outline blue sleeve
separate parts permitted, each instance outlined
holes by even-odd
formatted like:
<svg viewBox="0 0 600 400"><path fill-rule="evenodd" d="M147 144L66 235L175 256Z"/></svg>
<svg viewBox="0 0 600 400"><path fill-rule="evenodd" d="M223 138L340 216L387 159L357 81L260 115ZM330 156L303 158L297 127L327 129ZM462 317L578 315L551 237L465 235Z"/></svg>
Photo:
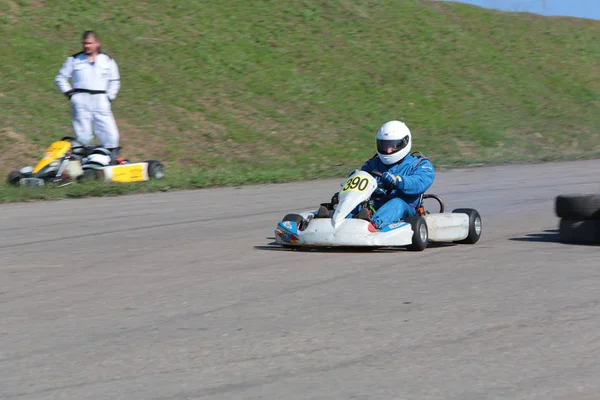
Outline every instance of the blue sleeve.
<svg viewBox="0 0 600 400"><path fill-rule="evenodd" d="M375 170L377 169L376 162L377 158L371 158L365 162L361 168L362 171L366 171Z"/></svg>
<svg viewBox="0 0 600 400"><path fill-rule="evenodd" d="M409 195L419 195L423 193L431 187L434 181L435 175L435 171L432 163L428 160L422 160L412 172L408 175L401 176L403 185L401 189L402 192Z"/></svg>
<svg viewBox="0 0 600 400"><path fill-rule="evenodd" d="M375 168L371 165L373 164L373 159L369 159L371 160L367 160L363 165L360 170L363 171L367 171L372 170ZM359 170L357 170L355 169L350 172L347 177L349 177L353 174Z"/></svg>

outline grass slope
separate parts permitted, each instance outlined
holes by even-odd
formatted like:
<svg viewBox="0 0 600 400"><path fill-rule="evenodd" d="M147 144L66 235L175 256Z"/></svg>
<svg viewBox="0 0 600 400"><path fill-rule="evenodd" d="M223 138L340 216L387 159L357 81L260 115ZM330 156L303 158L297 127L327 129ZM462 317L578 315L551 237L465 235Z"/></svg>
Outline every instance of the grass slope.
<svg viewBox="0 0 600 400"><path fill-rule="evenodd" d="M80 50L79 38L83 29L96 29L103 38L103 50L117 59L122 77L122 89L112 106L121 132L125 155L132 159L158 158L167 163L169 179L152 185L114 186L90 185L85 188L45 189L32 196L44 198L274 181L335 176L356 167L374 153L374 132L385 120L403 119L414 132L414 149L423 151L439 166L543 160L598 156L600 149L600 21L503 13L461 4L410 0L303 0L295 2L260 0L179 0L84 2L75 1L5 0L0 2L2 132L0 136L0 173L35 162L51 141L71 133L69 105L53 83L64 58ZM29 198L30 193L1 187L0 201Z"/></svg>

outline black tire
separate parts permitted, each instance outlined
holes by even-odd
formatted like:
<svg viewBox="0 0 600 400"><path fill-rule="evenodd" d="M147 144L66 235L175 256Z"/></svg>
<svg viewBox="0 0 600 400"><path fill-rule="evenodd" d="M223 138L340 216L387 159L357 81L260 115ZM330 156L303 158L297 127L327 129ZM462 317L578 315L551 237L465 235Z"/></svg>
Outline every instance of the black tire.
<svg viewBox="0 0 600 400"><path fill-rule="evenodd" d="M287 214L282 218L282 222L287 221L296 222L297 225L299 230L301 230L305 229L304 222L305 224L304 219L301 215L297 214ZM285 244L280 245L285 248L292 249L298 249L300 246Z"/></svg>
<svg viewBox="0 0 600 400"><path fill-rule="evenodd" d="M561 243L576 244L591 244L600 245L600 220L577 220L561 219L559 226L559 239Z"/></svg>
<svg viewBox="0 0 600 400"><path fill-rule="evenodd" d="M468 237L464 239L459 241L455 241L455 243L462 244L474 244L478 242L481 236L482 230L482 220L480 215L475 209L463 208L452 210L452 213L463 213L469 215L469 232Z"/></svg>
<svg viewBox="0 0 600 400"><path fill-rule="evenodd" d="M411 227L413 231L412 243L406 248L410 251L422 251L427 248L428 244L428 230L427 225L425 219L417 215L408 218L407 222L411 224Z"/></svg>
<svg viewBox="0 0 600 400"><path fill-rule="evenodd" d="M558 217L571 220L585 220L589 219L598 220L600 219L600 195L596 194L597 195L560 195L556 197L555 206L555 210Z"/></svg>
<svg viewBox="0 0 600 400"><path fill-rule="evenodd" d="M301 215L297 214L288 214L283 217L282 222L284 221L288 221L295 222L298 224L299 224L304 221L304 219Z"/></svg>
<svg viewBox="0 0 600 400"><path fill-rule="evenodd" d="M20 171L13 171L9 173L7 180L8 183L13 186L18 186L19 184L20 179L23 178L23 173L22 175Z"/></svg>
<svg viewBox="0 0 600 400"><path fill-rule="evenodd" d="M304 230L306 227L304 218L301 215L297 214L286 214L282 220L282 222L287 221L296 222L297 226L298 226L298 230Z"/></svg>
<svg viewBox="0 0 600 400"><path fill-rule="evenodd" d="M91 181L100 179L99 178L99 174L98 170L92 168L90 169L84 169L83 172L82 179L87 181L87 180Z"/></svg>
<svg viewBox="0 0 600 400"><path fill-rule="evenodd" d="M156 179L158 180L164 178L165 173L163 164L156 160L149 160L145 162L149 163L148 164L147 169L148 167L148 175L150 179Z"/></svg>

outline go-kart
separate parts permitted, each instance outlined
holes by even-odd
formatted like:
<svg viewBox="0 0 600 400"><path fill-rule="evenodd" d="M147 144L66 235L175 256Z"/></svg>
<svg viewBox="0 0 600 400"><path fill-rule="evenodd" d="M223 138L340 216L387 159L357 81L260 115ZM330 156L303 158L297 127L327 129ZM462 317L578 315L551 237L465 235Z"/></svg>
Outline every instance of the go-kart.
<svg viewBox="0 0 600 400"><path fill-rule="evenodd" d="M351 212L361 204L366 207L373 194L379 186L375 176L382 177L378 171L354 171L343 184L337 196L338 201L330 218L317 218L317 211L311 210L286 215L277 225L275 231L275 242L287 248L312 247L370 247L374 248L391 247L404 247L413 251L422 251L432 242L451 242L465 244L475 244L480 238L482 231L482 218L476 210L465 208L455 209L450 213L444 212L444 204L439 196L431 194L424 194L420 196L415 215L406 219L377 228L370 221L351 217ZM424 200L430 198L436 200L440 207L439 213L431 213L423 208Z"/></svg>
<svg viewBox="0 0 600 400"><path fill-rule="evenodd" d="M164 177L164 167L160 162L155 160L133 163L121 157L111 163L108 150L101 148L95 148L88 146L84 146L71 137L65 137L52 143L46 150L43 157L35 167L29 166L9 173L7 181L12 186L44 186L47 182L56 183L102 179L106 181L121 182L130 182L145 181L151 179L160 179ZM98 162L99 158L103 162Z"/></svg>

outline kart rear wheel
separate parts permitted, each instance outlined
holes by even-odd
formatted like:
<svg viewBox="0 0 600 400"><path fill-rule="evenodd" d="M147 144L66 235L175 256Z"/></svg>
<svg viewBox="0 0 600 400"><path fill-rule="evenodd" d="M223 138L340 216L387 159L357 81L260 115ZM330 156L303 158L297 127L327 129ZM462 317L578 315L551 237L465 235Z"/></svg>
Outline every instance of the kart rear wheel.
<svg viewBox="0 0 600 400"><path fill-rule="evenodd" d="M23 174L19 171L13 171L9 173L7 181L10 185L14 186L18 186L19 184L20 179L23 178Z"/></svg>
<svg viewBox="0 0 600 400"><path fill-rule="evenodd" d="M164 168L163 164L156 160L149 160L148 162L147 160L148 166L147 165L148 171L148 175L150 179L161 179L163 178L165 174L164 172Z"/></svg>
<svg viewBox="0 0 600 400"><path fill-rule="evenodd" d="M473 244L477 243L480 238L482 231L482 224L481 217L475 209L462 208L453 210L452 213L461 213L469 215L469 231L468 236L464 239L459 241L455 241L455 243L462 244Z"/></svg>
<svg viewBox="0 0 600 400"><path fill-rule="evenodd" d="M407 222L409 222L413 231L412 243L406 248L410 251L423 251L428 245L428 228L425 219L422 217L417 215L408 218Z"/></svg>

